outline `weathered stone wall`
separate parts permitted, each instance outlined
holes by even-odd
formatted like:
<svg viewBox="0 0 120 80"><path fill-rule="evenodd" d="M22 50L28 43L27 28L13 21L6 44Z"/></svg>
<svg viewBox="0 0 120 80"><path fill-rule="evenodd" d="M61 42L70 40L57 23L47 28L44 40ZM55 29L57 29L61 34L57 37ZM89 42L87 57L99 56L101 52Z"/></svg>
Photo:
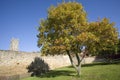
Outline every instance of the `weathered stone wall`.
<svg viewBox="0 0 120 80"><path fill-rule="evenodd" d="M39 58L43 59L49 66L51 70L52 69L53 69L62 67L71 65L69 58L67 55L50 56L41 56L40 53L36 53L24 52L13 51L5 50L7 51L3 50L0 50L0 79L1 77L4 78L4 76L9 76L13 75L12 76L16 75L20 77L24 77L26 75L28 76L29 75L28 72L27 68L33 61L34 63L34 61L36 57ZM85 58L82 63L84 64L94 62L96 61L96 58L94 57L87 57L89 58ZM100 61L100 59L97 59L97 61ZM75 58L74 61L76 61ZM24 76L21 76L22 75Z"/></svg>
<svg viewBox="0 0 120 80"><path fill-rule="evenodd" d="M69 66L70 64L70 62L68 56L64 55L54 56L41 56L40 53L30 53L26 52L10 51L0 51L0 75L11 75L13 74L14 76L14 72L16 74L20 74L27 73L28 71L26 68L34 61L35 57L37 57L41 58L49 65L50 69L53 69L65 66Z"/></svg>

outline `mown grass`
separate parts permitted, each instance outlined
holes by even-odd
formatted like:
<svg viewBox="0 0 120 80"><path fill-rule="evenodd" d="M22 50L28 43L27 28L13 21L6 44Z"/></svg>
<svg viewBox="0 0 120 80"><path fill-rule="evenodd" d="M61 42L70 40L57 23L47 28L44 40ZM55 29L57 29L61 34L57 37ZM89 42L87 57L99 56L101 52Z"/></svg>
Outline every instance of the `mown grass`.
<svg viewBox="0 0 120 80"><path fill-rule="evenodd" d="M67 67L58 69L51 71L44 75L40 77L31 77L23 79L24 80L120 80L120 63L109 64L101 63L97 64L99 63L95 64L91 64L83 65L82 68L82 72L80 77L78 77L77 78L76 73L74 69L75 68L69 67Z"/></svg>

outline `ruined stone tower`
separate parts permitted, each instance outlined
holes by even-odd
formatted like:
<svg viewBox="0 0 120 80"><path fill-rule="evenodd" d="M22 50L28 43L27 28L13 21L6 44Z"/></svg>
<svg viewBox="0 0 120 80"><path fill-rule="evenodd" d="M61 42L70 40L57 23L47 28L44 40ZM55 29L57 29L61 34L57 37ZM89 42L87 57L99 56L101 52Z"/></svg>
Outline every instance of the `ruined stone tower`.
<svg viewBox="0 0 120 80"><path fill-rule="evenodd" d="M19 50L18 45L19 47L19 40L14 38L13 37L10 43L10 50L14 51L18 51Z"/></svg>

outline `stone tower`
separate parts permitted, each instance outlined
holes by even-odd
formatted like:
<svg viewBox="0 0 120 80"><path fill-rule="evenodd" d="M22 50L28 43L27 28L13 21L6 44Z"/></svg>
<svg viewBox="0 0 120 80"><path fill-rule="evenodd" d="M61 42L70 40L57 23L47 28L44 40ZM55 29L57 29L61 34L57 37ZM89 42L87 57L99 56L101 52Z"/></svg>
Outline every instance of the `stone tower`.
<svg viewBox="0 0 120 80"><path fill-rule="evenodd" d="M19 40L14 38L13 37L10 43L10 50L14 51L18 51L19 49L18 48L19 44Z"/></svg>

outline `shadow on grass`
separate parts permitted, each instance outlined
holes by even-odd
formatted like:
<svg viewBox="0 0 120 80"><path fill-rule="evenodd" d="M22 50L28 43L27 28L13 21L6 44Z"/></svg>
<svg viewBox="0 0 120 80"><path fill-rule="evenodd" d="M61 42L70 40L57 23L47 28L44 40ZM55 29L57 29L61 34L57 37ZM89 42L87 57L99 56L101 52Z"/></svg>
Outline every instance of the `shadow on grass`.
<svg viewBox="0 0 120 80"><path fill-rule="evenodd" d="M47 73L40 76L38 77L44 78L45 77L50 78L51 77L64 76L74 76L75 71L63 70L52 70L48 72Z"/></svg>
<svg viewBox="0 0 120 80"><path fill-rule="evenodd" d="M50 71L40 75L37 75L37 77L44 78L48 78L62 76L74 76L75 78L76 74L76 73L73 67L71 66L70 66L57 70L50 70ZM102 63L104 62L99 63L101 62L97 63L87 64L82 65L82 67L90 67L98 65L105 65L116 64L116 65L120 64L120 61L116 62L111 62L113 63L106 62Z"/></svg>
<svg viewBox="0 0 120 80"><path fill-rule="evenodd" d="M39 57L35 57L34 61L29 64L31 65L28 65L27 69L29 74L30 72L32 77L34 76L43 78L41 77L45 78L44 77L48 78L46 77L51 77L64 76L74 76L71 74L75 73L75 71L67 70L63 68L64 69L58 70L49 70L49 65L45 62L43 62L45 61L40 58Z"/></svg>
<svg viewBox="0 0 120 80"><path fill-rule="evenodd" d="M66 67L66 69L62 68L64 69L56 70L52 70L49 72L39 77L49 77L47 78L51 77L64 76L74 76L75 77L76 76L77 78L76 73L73 67L73 66L70 66ZM110 64L120 65L120 61L116 61L112 62L98 62L89 64L85 64L81 66L83 67L90 67L98 65L112 65Z"/></svg>

